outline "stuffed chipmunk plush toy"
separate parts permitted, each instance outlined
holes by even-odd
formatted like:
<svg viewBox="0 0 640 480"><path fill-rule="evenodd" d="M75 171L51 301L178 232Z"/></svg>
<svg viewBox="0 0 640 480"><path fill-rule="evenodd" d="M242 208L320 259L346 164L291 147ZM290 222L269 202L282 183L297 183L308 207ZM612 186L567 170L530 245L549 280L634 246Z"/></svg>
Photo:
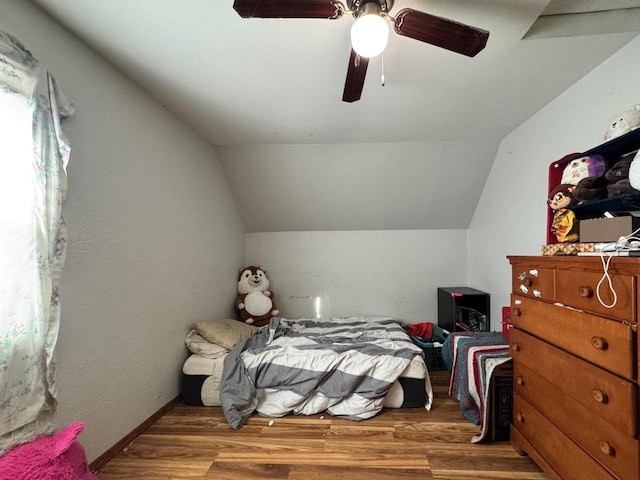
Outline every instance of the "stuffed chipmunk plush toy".
<svg viewBox="0 0 640 480"><path fill-rule="evenodd" d="M548 197L548 205L554 212L551 228L559 243L566 243L578 241L578 222L573 211L569 209L577 203L573 197L573 193L576 187L575 185L567 184L560 184L551 191Z"/></svg>
<svg viewBox="0 0 640 480"><path fill-rule="evenodd" d="M266 272L262 267L254 266L248 266L240 269L238 283L238 294L235 304L240 313L241 322L256 326L262 326L268 324L271 317L279 315L279 310L276 308L273 297L273 293L269 290L269 281L267 277Z"/></svg>

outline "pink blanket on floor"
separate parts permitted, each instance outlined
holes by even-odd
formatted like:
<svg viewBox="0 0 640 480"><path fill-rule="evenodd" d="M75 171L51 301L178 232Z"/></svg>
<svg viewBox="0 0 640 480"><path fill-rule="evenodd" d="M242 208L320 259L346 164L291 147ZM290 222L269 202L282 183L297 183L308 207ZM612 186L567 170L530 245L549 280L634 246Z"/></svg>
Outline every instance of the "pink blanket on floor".
<svg viewBox="0 0 640 480"><path fill-rule="evenodd" d="M32 441L16 446L0 457L0 479L23 480L97 480L88 467L84 448L75 440L84 428L84 423L78 422L70 425L56 434L41 436Z"/></svg>

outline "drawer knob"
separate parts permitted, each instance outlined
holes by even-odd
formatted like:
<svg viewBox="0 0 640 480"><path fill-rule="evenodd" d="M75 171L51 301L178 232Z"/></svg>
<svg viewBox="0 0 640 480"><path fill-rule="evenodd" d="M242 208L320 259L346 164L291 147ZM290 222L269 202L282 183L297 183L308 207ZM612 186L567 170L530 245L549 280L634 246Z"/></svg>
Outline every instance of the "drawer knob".
<svg viewBox="0 0 640 480"><path fill-rule="evenodd" d="M520 308L516 307L514 307L512 311L512 315L516 317L522 316L521 315L522 313Z"/></svg>
<svg viewBox="0 0 640 480"><path fill-rule="evenodd" d="M524 422L524 416L521 412L517 412L515 416L517 421L522 422Z"/></svg>
<svg viewBox="0 0 640 480"><path fill-rule="evenodd" d="M614 455L615 451L613 447L607 442L604 440L599 440L598 445L601 451L606 455Z"/></svg>
<svg viewBox="0 0 640 480"><path fill-rule="evenodd" d="M519 385L523 386L525 385L525 381L523 377L521 376L516 376L516 383Z"/></svg>
<svg viewBox="0 0 640 480"><path fill-rule="evenodd" d="M596 402L605 404L608 403L608 395L601 390L597 389L593 389L595 390L592 390L592 396L593 398Z"/></svg>
<svg viewBox="0 0 640 480"><path fill-rule="evenodd" d="M606 339L599 337L595 336L591 338L591 343L594 348L598 350L606 350L608 346Z"/></svg>
<svg viewBox="0 0 640 480"><path fill-rule="evenodd" d="M578 291L580 296L584 297L585 298L591 298L593 295L593 290L591 287L587 286L581 286Z"/></svg>
<svg viewBox="0 0 640 480"><path fill-rule="evenodd" d="M525 278L522 280L522 284L528 287L531 286L533 282L532 281L530 278Z"/></svg>
<svg viewBox="0 0 640 480"><path fill-rule="evenodd" d="M521 349L520 345L518 343L514 343L511 345L511 349L515 351L520 351Z"/></svg>

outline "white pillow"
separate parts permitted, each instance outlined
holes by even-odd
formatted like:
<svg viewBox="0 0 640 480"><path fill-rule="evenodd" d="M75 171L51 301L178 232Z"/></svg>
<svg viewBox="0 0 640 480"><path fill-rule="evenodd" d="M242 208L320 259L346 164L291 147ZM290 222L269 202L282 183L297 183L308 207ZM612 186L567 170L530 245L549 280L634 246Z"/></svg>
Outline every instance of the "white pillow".
<svg viewBox="0 0 640 480"><path fill-rule="evenodd" d="M205 338L198 334L196 330L192 329L186 336L185 343L189 351L200 356L211 359L217 359L227 354L229 350L219 345L208 342Z"/></svg>
<svg viewBox="0 0 640 480"><path fill-rule="evenodd" d="M194 327L198 334L205 338L209 342L223 347L230 350L237 344L255 334L260 328L246 324L234 319L224 319L215 321L194 323Z"/></svg>

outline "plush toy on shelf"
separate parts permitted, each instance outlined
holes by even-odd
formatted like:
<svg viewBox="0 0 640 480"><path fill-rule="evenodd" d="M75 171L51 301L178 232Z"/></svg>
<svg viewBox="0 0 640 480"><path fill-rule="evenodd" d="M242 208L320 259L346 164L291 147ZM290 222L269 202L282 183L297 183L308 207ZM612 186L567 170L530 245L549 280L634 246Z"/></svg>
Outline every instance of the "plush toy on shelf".
<svg viewBox="0 0 640 480"><path fill-rule="evenodd" d="M548 204L554 212L551 228L559 243L577 242L578 238L578 222L573 211L569 209L577 203L573 196L576 186L568 184L561 184L551 191L548 198Z"/></svg>
<svg viewBox="0 0 640 480"><path fill-rule="evenodd" d="M607 169L607 160L602 156L597 154L584 156L572 160L564 167L561 183L575 185L576 187L572 195L575 203L579 203L596 200L607 197L607 193L606 186L607 182L604 176Z"/></svg>
<svg viewBox="0 0 640 480"><path fill-rule="evenodd" d="M604 175L607 169L607 161L602 155L587 155L571 160L564 168L561 181L562 184L567 184L576 185L584 179L592 177L600 177Z"/></svg>
<svg viewBox="0 0 640 480"><path fill-rule="evenodd" d="M623 157L618 161L606 172L605 177L607 180L607 189L608 197L613 197L627 193L632 193L634 189L630 181L629 176L631 164L633 159L632 155L628 155Z"/></svg>
<svg viewBox="0 0 640 480"><path fill-rule="evenodd" d="M598 177L586 177L577 184L573 195L574 199L581 203L594 201L606 198L608 197L607 188L608 180L603 176Z"/></svg>
<svg viewBox="0 0 640 480"><path fill-rule="evenodd" d="M607 141L611 140L638 128L640 128L640 104L636 104L631 108L621 113L612 119L608 129L604 136L604 140Z"/></svg>
<svg viewBox="0 0 640 480"><path fill-rule="evenodd" d="M634 156L629 169L629 179L631 187L636 190L640 190L640 150L639 150Z"/></svg>
<svg viewBox="0 0 640 480"><path fill-rule="evenodd" d="M248 266L240 269L238 283L238 295L235 303L236 307L239 311L241 320L245 323L256 326L262 326L269 323L271 317L276 316L280 313L275 304L273 294L269 289L269 281L265 271L262 267L254 266Z"/></svg>

